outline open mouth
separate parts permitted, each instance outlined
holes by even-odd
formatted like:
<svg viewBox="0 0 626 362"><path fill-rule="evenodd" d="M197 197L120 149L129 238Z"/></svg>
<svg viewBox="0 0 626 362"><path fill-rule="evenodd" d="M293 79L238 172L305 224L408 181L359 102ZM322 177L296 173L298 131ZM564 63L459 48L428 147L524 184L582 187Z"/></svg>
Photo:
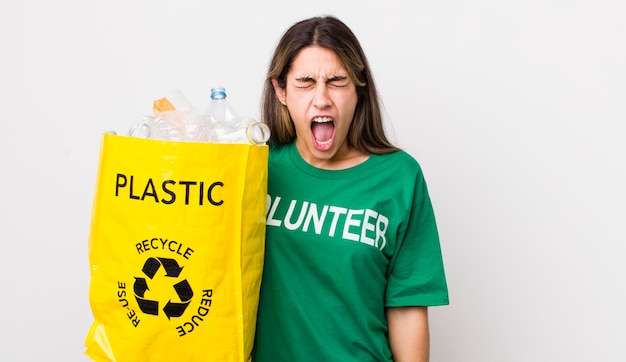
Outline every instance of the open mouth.
<svg viewBox="0 0 626 362"><path fill-rule="evenodd" d="M312 134L315 147L319 150L328 150L332 146L334 138L335 132L335 128L333 119L329 117L315 117L311 125Z"/></svg>

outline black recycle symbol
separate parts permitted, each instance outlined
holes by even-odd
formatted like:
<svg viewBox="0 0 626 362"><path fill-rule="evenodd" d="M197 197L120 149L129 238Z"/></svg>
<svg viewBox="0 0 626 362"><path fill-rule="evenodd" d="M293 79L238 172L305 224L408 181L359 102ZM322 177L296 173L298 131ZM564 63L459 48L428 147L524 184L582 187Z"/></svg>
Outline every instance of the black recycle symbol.
<svg viewBox="0 0 626 362"><path fill-rule="evenodd" d="M169 318L182 316L190 302L193 296L193 292L187 280L183 280L173 284L173 288L181 302L174 302L170 299L163 308L164 314ZM150 257L145 263L142 270L145 275L152 280L162 265L164 269L166 278L178 278L182 269L174 259L164 258L156 258ZM134 290L135 296L140 309L144 313L154 315L158 315L159 311L159 301L144 298L145 292L149 290L148 284L145 278L141 277L135 277Z"/></svg>

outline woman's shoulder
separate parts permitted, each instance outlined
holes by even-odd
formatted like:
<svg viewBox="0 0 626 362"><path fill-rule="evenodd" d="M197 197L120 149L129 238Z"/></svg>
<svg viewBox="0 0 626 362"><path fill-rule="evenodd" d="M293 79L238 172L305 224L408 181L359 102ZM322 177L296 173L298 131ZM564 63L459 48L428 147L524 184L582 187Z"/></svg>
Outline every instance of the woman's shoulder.
<svg viewBox="0 0 626 362"><path fill-rule="evenodd" d="M407 152L403 150L400 150L389 153L373 155L378 161L381 164L396 168L399 170L403 170L415 172L420 173L422 172L420 163L412 155Z"/></svg>

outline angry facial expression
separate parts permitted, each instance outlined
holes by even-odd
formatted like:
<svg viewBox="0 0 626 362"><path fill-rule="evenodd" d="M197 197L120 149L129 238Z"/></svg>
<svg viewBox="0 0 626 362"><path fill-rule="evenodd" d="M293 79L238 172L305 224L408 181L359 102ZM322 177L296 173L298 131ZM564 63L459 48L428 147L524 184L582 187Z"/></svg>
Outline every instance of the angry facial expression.
<svg viewBox="0 0 626 362"><path fill-rule="evenodd" d="M281 88L276 80L273 80L274 89L280 102L287 108L294 123L296 132L296 147L305 161L316 167L332 169L354 158L356 151L348 146L347 137L356 109L358 98L355 85L344 66L335 52L329 49L317 46L310 46L301 50L294 59L287 75L285 88Z"/></svg>

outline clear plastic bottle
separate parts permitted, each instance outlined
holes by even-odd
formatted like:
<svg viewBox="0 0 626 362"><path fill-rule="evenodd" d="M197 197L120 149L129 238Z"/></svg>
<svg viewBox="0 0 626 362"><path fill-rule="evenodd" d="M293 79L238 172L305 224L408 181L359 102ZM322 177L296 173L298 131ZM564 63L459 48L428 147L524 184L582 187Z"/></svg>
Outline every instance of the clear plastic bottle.
<svg viewBox="0 0 626 362"><path fill-rule="evenodd" d="M136 122L132 124L128 135L135 137L161 140L180 141L186 141L186 129L184 121L181 117L173 112L164 112L157 116L145 116Z"/></svg>
<svg viewBox="0 0 626 362"><path fill-rule="evenodd" d="M165 97L154 102L153 115L147 115L132 124L129 133L130 136L153 139L176 141L185 141L190 138L189 134L197 122L197 112L183 94L180 90L174 90Z"/></svg>
<svg viewBox="0 0 626 362"><path fill-rule="evenodd" d="M179 89L169 92L165 98L175 109L175 114L178 118L182 118L176 124L184 123L184 140L189 141L195 141L198 133L198 129L202 127L202 121L200 117L200 114L183 93ZM175 115L168 115L168 112L165 112L165 117L172 117Z"/></svg>
<svg viewBox="0 0 626 362"><path fill-rule="evenodd" d="M241 120L238 114L234 110L227 99L226 91L224 87L219 86L211 88L210 98L211 100L206 110L205 109L204 115L211 118L216 122L222 124L237 124Z"/></svg>
<svg viewBox="0 0 626 362"><path fill-rule="evenodd" d="M265 144L269 138L269 128L263 123L257 122L250 118L243 118L238 115L228 101L226 92L224 87L219 86L211 88L211 100L209 105L203 115L204 125L199 137L199 141L219 143L239 143L260 145Z"/></svg>
<svg viewBox="0 0 626 362"><path fill-rule="evenodd" d="M265 145L268 140L269 140L270 136L270 130L268 126L264 123L260 122L251 119L246 128L246 134L248 142L254 145Z"/></svg>

